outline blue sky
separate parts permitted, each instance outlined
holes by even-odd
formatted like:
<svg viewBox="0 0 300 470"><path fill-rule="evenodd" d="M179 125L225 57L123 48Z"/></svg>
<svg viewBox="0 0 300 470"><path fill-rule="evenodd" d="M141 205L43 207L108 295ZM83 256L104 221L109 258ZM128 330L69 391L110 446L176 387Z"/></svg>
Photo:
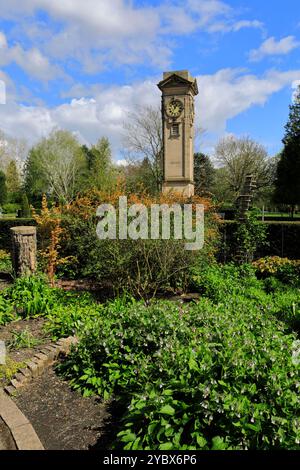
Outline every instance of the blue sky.
<svg viewBox="0 0 300 470"><path fill-rule="evenodd" d="M300 82L300 15L299 0L223 0L43 0L0 0L0 80L6 84L6 104L0 104L1 129L10 135L26 138L30 145L56 127L68 129L76 133L82 142L92 143L105 134L111 141L115 159L121 159L123 124L135 106L159 106L160 95L156 85L165 70L188 69L197 78L199 91L196 106L198 126L205 130L200 149L213 153L214 144L226 134L248 135L265 145L271 156L279 151L294 87Z"/></svg>

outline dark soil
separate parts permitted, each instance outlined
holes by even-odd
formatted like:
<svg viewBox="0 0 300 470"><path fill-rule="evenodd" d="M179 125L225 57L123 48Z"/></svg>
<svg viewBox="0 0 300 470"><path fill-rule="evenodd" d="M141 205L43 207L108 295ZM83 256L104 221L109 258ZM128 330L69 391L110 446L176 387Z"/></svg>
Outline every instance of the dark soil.
<svg viewBox="0 0 300 470"><path fill-rule="evenodd" d="M88 292L92 294L98 302L104 302L108 300L113 299L115 296L113 285L101 283L94 280L84 279L71 280L65 279L61 279L56 282L56 286L66 291Z"/></svg>
<svg viewBox="0 0 300 470"><path fill-rule="evenodd" d="M51 344L51 338L44 332L43 328L46 320L42 318L34 318L36 319L21 320L9 323L5 326L0 327L0 340L5 342L7 350L7 363L8 369L0 374L0 386L5 387L11 378L11 374L10 369L15 367L15 363L21 363L24 368L24 361L31 359L37 352L45 346ZM26 330L37 340L36 344L29 348L18 348L10 347L10 343L17 337L14 333L19 333L24 331Z"/></svg>
<svg viewBox="0 0 300 470"><path fill-rule="evenodd" d="M95 398L84 398L77 392L72 390L67 383L57 376L53 369L48 369L43 375L37 378L30 384L26 387L22 388L14 399L21 410L30 421L44 446L48 450L86 450L96 446L98 441L104 433L105 425L109 418L109 414L105 405Z"/></svg>
<svg viewBox="0 0 300 470"><path fill-rule="evenodd" d="M13 333L18 333L22 332L26 330L37 340L37 344L30 348L8 349L8 353L10 358L15 361L20 362L30 358L44 345L50 344L51 338L47 335L43 329L45 323L45 319L41 318L36 318L32 319L22 320L10 323L5 326L0 327L0 340L5 341L6 345L9 346L9 343L14 340L15 334Z"/></svg>
<svg viewBox="0 0 300 470"><path fill-rule="evenodd" d="M19 332L23 331L27 329L31 333L34 338L43 342L50 339L48 335L44 332L43 328L45 324L45 319L40 317L36 318L19 320L18 321L9 323L5 326L0 327L0 339L6 342L12 340L13 336L13 332Z"/></svg>

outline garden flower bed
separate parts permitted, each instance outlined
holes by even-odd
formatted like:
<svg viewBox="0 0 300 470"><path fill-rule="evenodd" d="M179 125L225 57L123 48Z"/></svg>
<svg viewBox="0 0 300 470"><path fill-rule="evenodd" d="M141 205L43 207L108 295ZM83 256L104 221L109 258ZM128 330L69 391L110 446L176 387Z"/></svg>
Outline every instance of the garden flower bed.
<svg viewBox="0 0 300 470"><path fill-rule="evenodd" d="M110 431L108 448L165 450L212 449L300 449L299 397L300 379L299 371L300 357L298 333L299 329L300 305L298 265L275 269L272 261L272 270L265 270L266 262L251 266L215 265L193 272L193 291L200 293L200 298L188 304L163 300L138 301L127 295L100 305L90 294L66 292L49 288L45 281L34 277L17 281L14 286L1 294L1 322L11 326L15 319L43 318L43 330L54 340L76 334L80 342L56 368L59 378L51 372L27 389L17 400L20 405L41 427L40 432L44 434L47 412L50 417L49 447L55 448L55 418L59 424L62 414L66 415L66 430L72 421L72 400L93 400L87 405L93 411L95 400L101 400L103 412L91 411L102 430L86 434L85 446L97 446L107 431L108 406L113 401L119 408L118 421ZM57 418L52 417L56 386L58 395L64 390ZM64 441L64 449L80 445L74 435L69 443ZM36 397L40 396L40 401L30 400L30 391ZM42 417L43 398L47 410Z"/></svg>

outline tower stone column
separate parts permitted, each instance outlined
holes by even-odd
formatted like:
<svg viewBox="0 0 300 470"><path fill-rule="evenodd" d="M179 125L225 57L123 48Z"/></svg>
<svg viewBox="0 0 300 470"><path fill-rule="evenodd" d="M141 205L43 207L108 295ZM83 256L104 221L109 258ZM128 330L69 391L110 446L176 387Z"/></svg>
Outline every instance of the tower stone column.
<svg viewBox="0 0 300 470"><path fill-rule="evenodd" d="M197 80L191 77L188 71L182 71L164 72L163 79L158 85L162 93L162 114L163 136L163 192L173 191L178 192L188 197L194 195L194 98L198 93Z"/></svg>

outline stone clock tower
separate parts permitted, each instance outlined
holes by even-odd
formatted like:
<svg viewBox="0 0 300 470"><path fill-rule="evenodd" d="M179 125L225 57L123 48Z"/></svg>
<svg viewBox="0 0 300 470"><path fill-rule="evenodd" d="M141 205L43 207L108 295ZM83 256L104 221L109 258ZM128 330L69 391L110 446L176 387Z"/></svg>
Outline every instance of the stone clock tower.
<svg viewBox="0 0 300 470"><path fill-rule="evenodd" d="M163 80L157 85L162 92L162 110L163 132L163 192L174 191L179 192L188 197L194 194L193 168L194 162L194 98L198 93L197 80L191 77L188 71L175 71L163 73Z"/></svg>

